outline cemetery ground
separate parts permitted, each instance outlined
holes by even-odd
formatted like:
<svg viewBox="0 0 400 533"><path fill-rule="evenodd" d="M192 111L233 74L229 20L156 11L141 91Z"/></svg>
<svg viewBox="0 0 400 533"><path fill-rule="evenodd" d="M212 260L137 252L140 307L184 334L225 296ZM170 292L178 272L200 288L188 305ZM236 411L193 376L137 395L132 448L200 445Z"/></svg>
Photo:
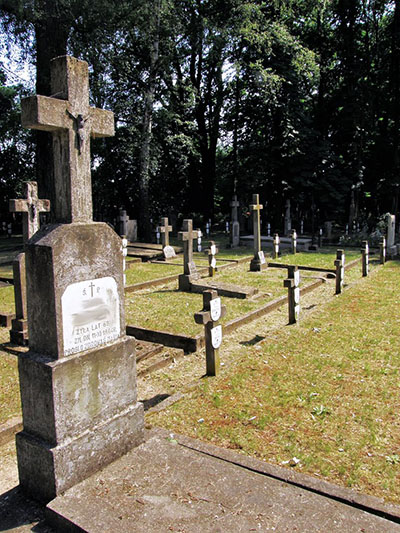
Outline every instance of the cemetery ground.
<svg viewBox="0 0 400 533"><path fill-rule="evenodd" d="M159 399L174 395L180 400L159 412L147 410L147 424L166 428L172 433L185 434L279 465L283 465L356 490L400 503L399 465L400 461L400 425L397 419L399 404L399 319L393 311L400 304L396 289L400 280L400 263L390 262L373 270L368 278L361 278L360 264L346 273L346 285L344 294L334 297L334 280L330 280L301 299L302 312L300 325L287 326L287 306L282 307L224 337L220 352L223 365L218 378L204 378L204 350L186 356L163 370L139 379L137 389L147 409ZM200 333L201 328L194 323L193 313L201 309L201 295L176 291L176 281L161 286L127 294L127 322L190 334ZM283 283L287 271L273 268L255 273L248 272L248 263L220 271L214 280L259 287L263 299L271 299L284 294ZM16 356L0 350L0 424L19 414L19 399ZM334 249L327 254L297 254L294 261L298 264L333 268ZM227 320L260 305L260 297L250 301L222 298L228 310ZM0 468L11 472L3 478L16 482L14 446L10 443L1 449ZM138 264L127 271L132 277L128 284L135 281L135 270L153 269L149 279L167 271L171 265ZM12 287L2 287L0 291L0 311L13 302ZM303 282L315 280L319 273L301 272ZM8 343L8 330L0 327L0 343ZM346 252L346 263L360 254ZM288 264L294 256L286 255L279 260ZM207 264L205 255L201 254L194 260L201 267L200 257ZM234 251L226 251L226 258L236 255ZM173 272L182 270L172 265ZM175 262L183 262L179 255ZM143 271L137 276L143 280Z"/></svg>

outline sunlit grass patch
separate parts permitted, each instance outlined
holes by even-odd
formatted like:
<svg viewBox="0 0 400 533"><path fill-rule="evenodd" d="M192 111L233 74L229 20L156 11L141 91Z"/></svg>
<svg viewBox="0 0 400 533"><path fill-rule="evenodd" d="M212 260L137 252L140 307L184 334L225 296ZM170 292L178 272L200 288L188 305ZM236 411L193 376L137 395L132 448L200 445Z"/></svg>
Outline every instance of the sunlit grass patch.
<svg viewBox="0 0 400 533"><path fill-rule="evenodd" d="M287 465L295 457L300 461L295 469L325 478L330 481L400 503L400 421L398 415L400 404L400 315L396 311L399 305L400 264L388 263L373 275L337 297L297 326L282 328L256 346L249 346L242 350L234 371L226 368L220 377L207 379L191 395L167 410L150 418L152 423L166 427L172 431L198 437L280 465Z"/></svg>
<svg viewBox="0 0 400 533"><path fill-rule="evenodd" d="M10 313L14 312L15 307L14 300L14 287L11 285L4 287L0 287L0 312L6 313Z"/></svg>
<svg viewBox="0 0 400 533"><path fill-rule="evenodd" d="M17 357L1 351L0 356L0 424L4 423L10 418L19 414L20 412L20 403L19 386L17 364L18 364ZM9 331L5 328L0 328L0 343L9 342Z"/></svg>
<svg viewBox="0 0 400 533"><path fill-rule="evenodd" d="M334 261L336 258L336 250L333 249L329 250L324 250L316 252L300 252L296 254L292 254L283 248L282 255L277 259L267 259L269 261L287 264L295 264L303 266L307 266L334 269ZM355 259L360 258L360 250L351 250L345 249L345 261L348 263Z"/></svg>

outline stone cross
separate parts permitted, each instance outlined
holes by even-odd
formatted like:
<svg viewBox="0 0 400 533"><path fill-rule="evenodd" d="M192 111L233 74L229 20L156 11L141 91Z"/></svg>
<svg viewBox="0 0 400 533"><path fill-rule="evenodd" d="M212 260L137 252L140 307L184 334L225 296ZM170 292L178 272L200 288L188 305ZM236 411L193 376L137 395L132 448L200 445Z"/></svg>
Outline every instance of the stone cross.
<svg viewBox="0 0 400 533"><path fill-rule="evenodd" d="M135 339L126 335L121 239L106 223L92 221L89 136L110 136L114 130L112 113L90 108L88 104L88 63L69 57L57 57L51 61L51 78L54 97L35 96L22 101L22 119L24 126L53 131L55 180L53 186L56 203L54 207L56 223L47 225L25 244L27 283L27 304L29 328L29 352L20 354L18 364L24 430L16 435L20 489L35 499L45 503L104 467L143 441L144 417L143 406L137 399Z"/></svg>
<svg viewBox="0 0 400 533"><path fill-rule="evenodd" d="M26 199L14 199L9 201L9 208L11 212L22 212L23 216L23 242L25 243L39 230L40 220L39 216L40 212L50 212L50 200L43 200L38 198L37 182L32 181L26 183Z"/></svg>
<svg viewBox="0 0 400 533"><path fill-rule="evenodd" d="M207 376L214 376L218 375L220 367L219 350L222 340L222 326L218 324L219 320L226 315L226 307L220 303L221 301L216 290L205 290L203 293L203 310L194 314L195 323L204 325L205 329L206 366L206 372Z"/></svg>
<svg viewBox="0 0 400 533"><path fill-rule="evenodd" d="M190 291L191 284L192 280L198 279L199 275L193 260L193 239L198 238L198 231L193 230L193 223L191 219L184 219L183 224L182 231L178 232L178 236L183 242L184 264L184 272L179 277L179 290Z"/></svg>
<svg viewBox="0 0 400 533"><path fill-rule="evenodd" d="M288 288L288 302L289 324L293 324L297 322L299 318L300 308L300 290L299 286L300 282L300 273L297 266L288 266L288 278L284 282L284 287Z"/></svg>
<svg viewBox="0 0 400 533"><path fill-rule="evenodd" d="M232 219L230 229L230 241L231 247L235 247L239 246L240 242L240 225L238 219L238 211L239 203L235 194L230 204L232 210L231 213L231 217Z"/></svg>
<svg viewBox="0 0 400 533"><path fill-rule="evenodd" d="M119 230L120 236L127 236L127 232L128 232L127 228L128 220L129 222L129 217L126 210L120 209L118 218L119 224Z"/></svg>
<svg viewBox="0 0 400 533"><path fill-rule="evenodd" d="M343 250L337 250L337 255L336 259L334 263L336 270L336 294L340 294L341 293L343 289L345 269L345 255Z"/></svg>
<svg viewBox="0 0 400 533"><path fill-rule="evenodd" d="M384 237L383 236L379 244L380 250L380 264L384 264L386 261L386 238Z"/></svg>
<svg viewBox="0 0 400 533"><path fill-rule="evenodd" d="M297 233L295 229L292 229L291 232L291 250L292 254L296 254L297 252Z"/></svg>
<svg viewBox="0 0 400 533"><path fill-rule="evenodd" d="M19 345L24 346L28 346L28 330L27 313L26 290L26 274L25 253L21 253L14 259L13 264L14 291L16 316L12 321L12 326L10 332L10 342ZM14 199L9 201L9 207L11 212L22 212L23 218L23 240L24 244L38 231L40 224L40 212L48 212L50 209L50 200L42 200L38 198L37 182L26 182L26 199Z"/></svg>
<svg viewBox="0 0 400 533"><path fill-rule="evenodd" d="M362 251L361 249L362 257L362 276L364 277L368 276L369 270L369 245L367 240L363 241L362 242Z"/></svg>
<svg viewBox="0 0 400 533"><path fill-rule="evenodd" d="M172 230L172 225L168 225L168 218L166 217L162 217L160 223L159 230L161 234L162 245L163 249L165 246L169 246L169 234Z"/></svg>
<svg viewBox="0 0 400 533"><path fill-rule="evenodd" d="M22 100L22 123L24 127L53 132L55 203L52 207L56 221L65 223L78 222L91 222L92 216L91 166L90 153L90 137L106 137L114 135L114 120L112 112L100 109L89 107L89 77L87 63L68 56L54 58L51 65L51 89L53 96L49 97L36 95Z"/></svg>
<svg viewBox="0 0 400 533"><path fill-rule="evenodd" d="M209 276L212 277L215 275L216 269L216 260L215 256L218 252L218 250L214 241L210 241L208 256L209 266Z"/></svg>
<svg viewBox="0 0 400 533"><path fill-rule="evenodd" d="M259 202L259 194L253 194L253 203L249 207L253 214L253 225L254 247L254 256L250 264L250 271L261 271L265 264L262 264L259 257L259 253L261 250L261 231L260 216L260 212L263 207Z"/></svg>
<svg viewBox="0 0 400 533"><path fill-rule="evenodd" d="M276 233L275 232L273 239L273 259L277 259L279 256L279 252L280 238L278 234Z"/></svg>

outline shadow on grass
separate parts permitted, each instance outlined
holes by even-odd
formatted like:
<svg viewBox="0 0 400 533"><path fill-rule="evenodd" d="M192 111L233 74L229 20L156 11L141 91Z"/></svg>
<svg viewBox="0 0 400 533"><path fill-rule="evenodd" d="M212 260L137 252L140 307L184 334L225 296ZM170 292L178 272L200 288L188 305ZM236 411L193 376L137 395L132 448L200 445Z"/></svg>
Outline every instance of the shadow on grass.
<svg viewBox="0 0 400 533"><path fill-rule="evenodd" d="M55 530L46 525L44 521L44 508L37 503L27 498L18 486L0 495L0 531L8 531L16 529L20 527L32 525L31 531L37 533L55 533Z"/></svg>
<svg viewBox="0 0 400 533"><path fill-rule="evenodd" d="M153 407L157 405L166 399L170 397L170 395L165 393L163 394L158 394L153 397L148 399L142 400L142 402L144 406L144 411L146 411Z"/></svg>
<svg viewBox="0 0 400 533"><path fill-rule="evenodd" d="M253 338L247 341L241 341L240 344L244 346L253 346L258 343L265 339L265 336L255 335Z"/></svg>

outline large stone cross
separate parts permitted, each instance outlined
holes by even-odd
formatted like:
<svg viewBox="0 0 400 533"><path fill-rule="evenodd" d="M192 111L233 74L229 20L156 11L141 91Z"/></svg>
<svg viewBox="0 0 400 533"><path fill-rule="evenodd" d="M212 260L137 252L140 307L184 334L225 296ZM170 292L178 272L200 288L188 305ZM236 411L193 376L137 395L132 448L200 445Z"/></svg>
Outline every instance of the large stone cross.
<svg viewBox="0 0 400 533"><path fill-rule="evenodd" d="M188 275L192 274L191 270L193 262L193 239L198 237L198 231L193 230L193 223L191 219L185 219L183 222L182 231L178 234L180 239L183 241L184 263L184 275Z"/></svg>
<svg viewBox="0 0 400 533"><path fill-rule="evenodd" d="M9 201L9 210L12 212L23 212L23 242L26 243L38 230L40 225L39 212L50 212L50 200L38 198L38 194L37 183L33 181L29 182L26 182L26 199L13 199Z"/></svg>
<svg viewBox="0 0 400 533"><path fill-rule="evenodd" d="M24 127L53 132L54 179L55 203L52 207L56 222L70 223L75 222L92 222L92 203L90 149L90 137L105 137L114 135L114 115L110 111L89 107L89 76L87 63L68 56L62 56L51 60L51 83L52 97L35 95L22 100L22 123Z"/></svg>
<svg viewBox="0 0 400 533"><path fill-rule="evenodd" d="M161 234L162 242L162 247L169 246L169 234L172 230L172 225L168 225L168 218L166 217L162 217L160 223L159 230Z"/></svg>

